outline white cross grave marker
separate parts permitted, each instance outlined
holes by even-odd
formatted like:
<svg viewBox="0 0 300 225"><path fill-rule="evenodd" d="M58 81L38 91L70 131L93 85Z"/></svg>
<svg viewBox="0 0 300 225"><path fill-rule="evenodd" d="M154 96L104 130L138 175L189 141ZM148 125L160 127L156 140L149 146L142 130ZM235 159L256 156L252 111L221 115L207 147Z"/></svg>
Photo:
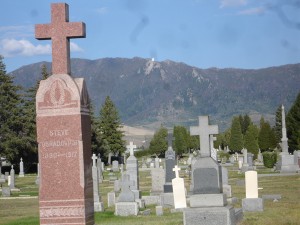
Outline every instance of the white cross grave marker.
<svg viewBox="0 0 300 225"><path fill-rule="evenodd" d="M174 205L175 209L180 208L185 208L187 207L186 200L186 196L184 184L184 179L179 177L179 171L181 170L176 164L175 166L173 169L173 170L175 173L176 177L173 179L172 180L173 193L174 199Z"/></svg>
<svg viewBox="0 0 300 225"><path fill-rule="evenodd" d="M96 161L97 157L94 153L91 158L92 158L93 162L93 167L96 167Z"/></svg>
<svg viewBox="0 0 300 225"><path fill-rule="evenodd" d="M134 148L138 147L135 145L133 145L133 142L130 142L130 144L126 146L130 151L130 155L133 156L134 154Z"/></svg>

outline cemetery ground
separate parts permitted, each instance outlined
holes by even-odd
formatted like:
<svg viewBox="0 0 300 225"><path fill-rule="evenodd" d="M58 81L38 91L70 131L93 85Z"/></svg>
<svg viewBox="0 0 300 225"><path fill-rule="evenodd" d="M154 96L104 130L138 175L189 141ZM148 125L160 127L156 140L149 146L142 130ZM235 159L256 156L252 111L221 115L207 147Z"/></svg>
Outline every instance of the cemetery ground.
<svg viewBox="0 0 300 225"><path fill-rule="evenodd" d="M258 170L259 178L258 177L259 187L264 188L259 191L259 197L266 194L279 194L283 197L278 201L268 200L264 200L264 212L244 212L244 220L238 224L245 225L264 224L281 225L285 224L293 225L300 224L300 174L293 175L281 176L270 169L265 168ZM16 177L16 187L20 189L20 192L13 192L10 198L0 198L0 225L39 225L38 188L35 184L36 174L27 174L22 178ZM155 211L155 206L152 205L140 210L142 212L147 209L151 210L150 215L143 215L124 217L114 216L114 207L107 207L107 193L113 190L114 184L108 180L108 172L104 172L104 181L100 185L100 189L101 197L105 207L105 212L95 212L95 224L116 225L120 224L125 225L136 225L140 224L147 225L157 224L174 225L182 225L183 221L182 212L171 213L169 209L164 209L164 216L156 216ZM241 182L244 178L244 174L238 174L237 169L236 165L227 167L229 172L229 183L232 187L232 195L240 200L233 206L241 208L241 199L245 198L245 186ZM150 195L151 181L150 170L140 170L139 174L140 178L140 188L143 196ZM180 171L180 177L184 177L185 185L188 190L190 180L184 169ZM120 173L115 174L119 177Z"/></svg>

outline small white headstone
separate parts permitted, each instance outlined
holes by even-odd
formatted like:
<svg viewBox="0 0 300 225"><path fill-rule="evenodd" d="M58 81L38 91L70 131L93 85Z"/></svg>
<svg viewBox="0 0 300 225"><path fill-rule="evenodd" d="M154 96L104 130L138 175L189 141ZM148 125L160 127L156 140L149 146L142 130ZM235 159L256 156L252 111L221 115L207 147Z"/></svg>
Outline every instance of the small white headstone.
<svg viewBox="0 0 300 225"><path fill-rule="evenodd" d="M248 171L246 172L245 173L245 178L246 194L246 198L258 198L258 183L257 172L255 171Z"/></svg>
<svg viewBox="0 0 300 225"><path fill-rule="evenodd" d="M174 199L174 205L175 209L180 208L186 208L187 206L186 202L186 198L184 184L184 179L179 177L179 172L180 168L176 165L174 169L176 177L173 180L172 178L172 183Z"/></svg>

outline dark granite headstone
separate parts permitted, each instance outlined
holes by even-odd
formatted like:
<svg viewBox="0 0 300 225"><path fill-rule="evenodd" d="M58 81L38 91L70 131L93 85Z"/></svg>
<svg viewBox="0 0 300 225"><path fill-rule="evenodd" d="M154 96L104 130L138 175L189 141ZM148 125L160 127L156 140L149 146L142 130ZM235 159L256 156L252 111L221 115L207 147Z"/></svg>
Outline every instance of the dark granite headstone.
<svg viewBox="0 0 300 225"><path fill-rule="evenodd" d="M171 146L169 146L167 151L165 153L165 178L164 193L166 193L173 192L172 183L172 179L176 178L175 177L175 173L173 170L174 166L175 168L176 163L175 150L174 152Z"/></svg>

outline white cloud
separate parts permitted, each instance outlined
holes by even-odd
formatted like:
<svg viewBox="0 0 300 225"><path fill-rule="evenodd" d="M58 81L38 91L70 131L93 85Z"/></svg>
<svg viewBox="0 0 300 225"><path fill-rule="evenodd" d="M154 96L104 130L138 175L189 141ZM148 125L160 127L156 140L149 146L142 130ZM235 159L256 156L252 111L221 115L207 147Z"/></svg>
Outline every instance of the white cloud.
<svg viewBox="0 0 300 225"><path fill-rule="evenodd" d="M239 6L243 6L247 4L247 0L220 0L220 8L229 7Z"/></svg>
<svg viewBox="0 0 300 225"><path fill-rule="evenodd" d="M83 49L79 47L76 43L72 42L70 42L70 50L73 52L83 52Z"/></svg>
<svg viewBox="0 0 300 225"><path fill-rule="evenodd" d="M6 57L21 56L26 56L43 55L47 55L51 54L52 50L52 48L50 44L42 45L41 44L35 45L30 42L30 41L23 39L19 40L13 39L4 39L0 41L0 54ZM81 52L84 50L81 48L76 44L72 42L71 41L70 46L71 51L76 52Z"/></svg>
<svg viewBox="0 0 300 225"><path fill-rule="evenodd" d="M30 56L37 55L50 54L51 52L51 47L49 44L45 45L38 45L34 46L32 43L27 40L23 39L22 40L10 39L5 39L0 42L0 48L1 54L2 54L7 57L18 56L16 55Z"/></svg>
<svg viewBox="0 0 300 225"><path fill-rule="evenodd" d="M244 10L238 12L239 15L260 15L262 14L267 10L263 7L254 7L256 8L251 8Z"/></svg>
<svg viewBox="0 0 300 225"><path fill-rule="evenodd" d="M109 13L108 12L108 8L106 7L102 7L98 8L95 10L97 13L102 15L103 14Z"/></svg>

